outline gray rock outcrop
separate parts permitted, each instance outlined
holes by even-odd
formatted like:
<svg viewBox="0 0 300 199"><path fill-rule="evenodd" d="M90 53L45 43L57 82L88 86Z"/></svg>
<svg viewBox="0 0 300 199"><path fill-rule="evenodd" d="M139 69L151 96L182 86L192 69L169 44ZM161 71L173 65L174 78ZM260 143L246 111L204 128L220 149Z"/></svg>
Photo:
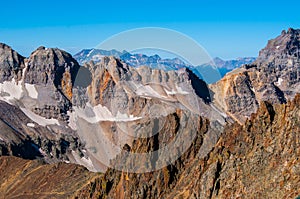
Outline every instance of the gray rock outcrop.
<svg viewBox="0 0 300 199"><path fill-rule="evenodd" d="M265 48L260 51L259 56L255 62L249 65L245 65L242 67L233 71L228 74L218 82L210 86L214 93L214 101L216 105L240 122L244 122L251 114L256 112L260 101L268 101L272 103L286 103L288 99L293 99L296 93L300 93L300 58L299 54L300 46L300 30L289 29L286 33L284 30L281 35L274 39L270 40Z"/></svg>
<svg viewBox="0 0 300 199"><path fill-rule="evenodd" d="M5 44L1 43L0 44L0 83L2 83L5 81L11 81L14 77L15 81L19 81L21 79L22 75L22 71L24 68L24 57L23 57L20 55L10 47Z"/></svg>

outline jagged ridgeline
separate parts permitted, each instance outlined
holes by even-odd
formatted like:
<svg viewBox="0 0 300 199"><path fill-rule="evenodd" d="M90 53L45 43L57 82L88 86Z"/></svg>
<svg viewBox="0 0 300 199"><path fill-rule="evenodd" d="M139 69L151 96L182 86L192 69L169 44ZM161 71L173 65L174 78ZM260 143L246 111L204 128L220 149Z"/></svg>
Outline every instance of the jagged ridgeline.
<svg viewBox="0 0 300 199"><path fill-rule="evenodd" d="M112 56L103 56L96 62L88 62L81 65L68 53L58 49L40 47L27 58L20 55L5 44L0 44L0 194L5 198L21 197L26 198L40 197L67 198L199 198L295 198L300 195L299 151L300 121L300 99L299 30L289 29L276 38L269 41L255 62L234 70L226 75L218 82L208 85L197 77L190 69L184 68L169 71L154 69L146 66L135 68ZM143 156L132 154L148 154Z"/></svg>
<svg viewBox="0 0 300 199"><path fill-rule="evenodd" d="M167 71L173 70L177 70L183 68L189 68L198 78L203 79L203 77L208 77L204 80L211 81L207 83L212 83L217 81L227 73L234 69L239 67L244 64L249 64L256 60L254 57L250 57L238 58L233 60L229 60L225 61L220 58L215 58L208 63L203 64L196 66L191 65L186 61L175 56L175 58L163 58L156 54L149 56L144 54L138 53L134 53L132 54L124 50L122 52L115 50L91 49L84 49L74 55L74 58L81 64L87 63L91 61L96 62L94 63L100 62L103 57L108 56L113 56L122 60L129 65L133 67L137 67L146 66L155 69L161 69Z"/></svg>
<svg viewBox="0 0 300 199"><path fill-rule="evenodd" d="M251 64L242 67L231 72L218 82L209 86L215 94L214 102L217 107L230 114L234 118L243 123L251 114L256 112L259 106L259 101L268 101L272 103L285 103L295 97L296 93L300 92L300 39L300 30L289 29L288 32L284 31L277 38L270 40L265 48L260 51L259 56L256 61Z"/></svg>
<svg viewBox="0 0 300 199"><path fill-rule="evenodd" d="M137 68L130 67L119 59L112 57L105 57L98 63L89 62L81 67L71 55L61 50L41 47L36 50L27 58L22 57L8 46L3 44L1 51L3 66L3 79L1 83L1 102L3 109L3 123L8 130L1 137L2 154L34 159L41 158L49 163L63 161L82 165L93 171L105 172L107 168L112 166L111 162L122 150L125 145L131 146L136 139L150 137L157 134L166 136L168 131L179 135L187 129L192 132L191 143L197 132L191 130L200 128L198 121L201 116L208 118L212 121L210 133L216 131L220 132L225 123L225 116L213 107L211 94L207 84L188 69L184 68L177 71L166 71L154 69L145 66ZM162 167L160 163L141 169L151 170ZM174 152L174 157L179 157L185 149L179 152ZM122 165L116 165L118 169L123 170ZM176 119L174 125L170 125L174 118ZM172 161L165 157L163 162L168 161Z"/></svg>

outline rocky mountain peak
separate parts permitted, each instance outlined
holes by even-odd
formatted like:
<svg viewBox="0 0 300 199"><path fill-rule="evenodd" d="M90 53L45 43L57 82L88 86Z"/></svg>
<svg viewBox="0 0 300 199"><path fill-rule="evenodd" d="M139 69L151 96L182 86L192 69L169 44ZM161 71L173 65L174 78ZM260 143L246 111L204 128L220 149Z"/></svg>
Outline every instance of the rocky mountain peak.
<svg viewBox="0 0 300 199"><path fill-rule="evenodd" d="M123 71L127 71L128 69L128 65L123 62L118 58L116 58L112 56L107 56L109 57L104 57L103 60L102 64L104 64L108 70L114 70Z"/></svg>
<svg viewBox="0 0 300 199"><path fill-rule="evenodd" d="M24 57L23 57L20 55L9 46L5 44L1 43L0 44L0 83L4 82L5 81L10 81L14 78L17 82L18 81L21 79L22 75L22 71L24 67Z"/></svg>
<svg viewBox="0 0 300 199"><path fill-rule="evenodd" d="M69 54L59 49L40 47L33 52L28 59L20 55L9 46L4 44L0 44L0 88L1 92L0 99L10 104L22 104L23 107L31 113L44 117L48 119L53 118L66 121L67 119L67 112L71 106L71 101L73 94L73 87L76 75L80 67L76 60Z"/></svg>
<svg viewBox="0 0 300 199"><path fill-rule="evenodd" d="M284 65L291 66L299 63L300 51L299 53L300 47L300 29L295 29L289 28L287 32L286 31L282 31L281 35L280 35L274 39L269 40L267 46L263 49L260 51L259 56L256 62L258 66L267 64L276 65Z"/></svg>
<svg viewBox="0 0 300 199"><path fill-rule="evenodd" d="M76 60L68 53L62 50L55 48L47 48L43 47L40 47L31 54L27 61L27 67L25 79L25 83L40 85L50 85L54 84L55 87L63 92L66 97L70 99L72 96L72 86L75 80L76 75L80 67Z"/></svg>
<svg viewBox="0 0 300 199"><path fill-rule="evenodd" d="M300 30L298 29L289 28L287 32L287 34L295 34L295 33L299 35Z"/></svg>
<svg viewBox="0 0 300 199"><path fill-rule="evenodd" d="M219 57L215 57L213 60L213 62L217 65L221 65L225 63L225 61Z"/></svg>
<svg viewBox="0 0 300 199"><path fill-rule="evenodd" d="M46 47L45 46L41 46L37 48L36 51L41 50L46 50Z"/></svg>
<svg viewBox="0 0 300 199"><path fill-rule="evenodd" d="M269 41L266 47L260 51L259 56L256 61L241 68L234 70L228 74L221 80L217 83L211 86L215 94L216 92L215 99L216 103L231 115L237 120L242 122L259 108L259 101L268 101L272 103L285 103L296 95L300 90L300 58L299 54L300 44L300 30L292 29L291 28L287 31L282 31L281 35Z"/></svg>
<svg viewBox="0 0 300 199"><path fill-rule="evenodd" d="M186 72L188 78L186 79L190 80L190 82L197 95L198 96L202 99L203 99L205 103L210 103L212 99L211 100L211 95L210 91L206 82L201 79L198 78L196 74L193 73L190 69L186 68L182 69L179 70L184 71Z"/></svg>

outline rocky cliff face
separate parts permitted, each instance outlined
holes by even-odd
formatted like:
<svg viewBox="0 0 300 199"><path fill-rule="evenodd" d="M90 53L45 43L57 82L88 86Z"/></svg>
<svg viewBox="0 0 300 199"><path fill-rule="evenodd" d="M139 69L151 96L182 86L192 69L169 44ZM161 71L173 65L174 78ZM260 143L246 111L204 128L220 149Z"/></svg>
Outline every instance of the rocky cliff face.
<svg viewBox="0 0 300 199"><path fill-rule="evenodd" d="M241 126L237 124L231 126L226 129L207 162L210 168L217 168L217 177L214 182L214 189L211 193L212 198L231 198L242 197L253 198L257 197L264 198L268 197L275 198L295 198L300 192L299 188L300 178L298 170L300 163L298 159L299 152L299 138L300 128L299 117L300 111L299 106L300 95L297 95L293 101L286 104L279 104L273 105L267 102L262 102L257 113L252 115L250 119L247 120L245 124Z"/></svg>
<svg viewBox="0 0 300 199"><path fill-rule="evenodd" d="M0 72L0 83L2 83L5 81L10 81L13 79L17 81L18 81L21 79L22 75L22 71L24 68L24 58L15 51L5 44L0 43L0 63L1 67Z"/></svg>
<svg viewBox="0 0 300 199"><path fill-rule="evenodd" d="M214 148L204 157L200 157L201 146L209 129L209 121L198 117L197 135L190 148L177 160L171 164L159 170L142 174L122 172L110 169L103 175L90 173L78 166L63 163L52 165L43 165L35 161L29 161L11 157L0 157L0 175L2 180L0 187L2 193L7 197L19 196L31 198L33 194L43 197L63 197L68 196L72 198L170 198L262 198L270 197L278 198L296 198L299 194L300 176L299 171L300 163L298 159L299 155L300 111L300 95L297 95L294 100L285 104L272 105L266 102L262 103L257 113L252 115L243 126L237 123L227 126ZM166 140L166 134L161 134L155 138L136 140L131 147L124 147L126 151L139 152L144 152L155 149L159 139L159 144L163 144ZM177 111L177 115L170 115L170 121L175 121L183 114ZM169 125L176 129L176 122L171 122ZM35 183L34 179L40 179L39 183ZM11 164L15 165L12 171ZM118 156L114 161L119 161ZM58 189L61 193L57 195Z"/></svg>
<svg viewBox="0 0 300 199"><path fill-rule="evenodd" d="M1 55L0 59L2 79L0 84L1 90L1 99L12 104L16 100L21 101L26 108L35 113L48 119L53 118L61 120L67 120L67 112L70 108L71 104L73 84L77 73L80 67L77 62L73 59L71 55L58 49L48 49L41 47L32 53L29 58L26 59L19 55L5 44L0 44Z"/></svg>
<svg viewBox="0 0 300 199"><path fill-rule="evenodd" d="M85 66L91 70L91 81L87 89L78 88L77 93L81 93L79 97L76 93L73 97L73 107L75 111L70 116L70 120L77 119L78 136L84 141L87 151L96 170L103 171L103 164L107 166L112 166L110 161L122 151L124 145L131 146L135 139L143 137L150 137L157 134L162 134L172 131L168 125L170 122L170 115L174 114L178 111L183 111L186 119L178 119L174 125L177 126L176 133L184 131L184 127L191 129L197 128L196 115L200 115L211 119L211 128L221 130L225 122L225 117L212 107L210 103L211 99L210 93L206 83L198 79L189 69L182 69L178 71L167 71L153 69L146 67L134 68L129 66L118 59L111 57L104 57L101 62L95 64L92 62ZM187 116L190 116L190 123L186 123ZM121 170L120 163L117 167ZM83 92L85 97L81 96Z"/></svg>
<svg viewBox="0 0 300 199"><path fill-rule="evenodd" d="M1 94L2 108L6 114L1 116L3 120L3 127L8 130L1 136L1 154L33 159L42 158L49 162L66 161L81 164L93 171L105 171L112 161L123 149L124 145L131 146L135 139L171 131L171 126L167 126L172 115L179 111L183 111L183 120L178 119L172 128L176 129L176 133L183 131L185 126L189 129L198 128L197 115L211 119L211 128L220 132L225 123L225 117L211 105L211 96L207 84L198 78L188 69L181 69L177 71L167 71L152 69L147 67L133 68L120 60L113 57L104 57L100 63L89 63L82 67L67 53L58 49L48 49L44 47L40 47L24 60L24 67L19 81L12 80L3 82L0 86L2 90ZM216 140L204 142L211 148ZM192 117L187 123L188 116ZM17 117L13 116L14 112Z"/></svg>
<svg viewBox="0 0 300 199"><path fill-rule="evenodd" d="M46 162L50 163L64 161L72 161L73 155L71 154L71 150L82 156L82 151L83 147L78 137L70 130L51 124L44 126L38 123L40 121L35 121L28 117L25 113L29 113L28 112L0 100L0 125L1 129L0 140L0 156L7 155L20 157L27 159L36 159L43 158Z"/></svg>
<svg viewBox="0 0 300 199"><path fill-rule="evenodd" d="M243 123L252 113L256 112L260 101L269 101L272 103L286 103L288 99L292 99L300 90L300 75L299 40L299 30L289 29L287 32L283 31L281 35L274 39L269 41L267 46L262 50L261 50L258 59L252 64L246 65L229 73L225 77L215 84L211 85L211 88L215 94L215 103L234 118Z"/></svg>
<svg viewBox="0 0 300 199"><path fill-rule="evenodd" d="M299 171L300 163L298 159L299 153L299 144L300 122L299 118L300 112L300 94L293 101L286 104L271 105L271 104L263 101L257 113L252 115L243 126L237 123L227 127L214 148L204 159L199 156L200 147L203 140L201 138L207 131L207 121L201 120L197 136L190 149L179 159L174 163L160 170L143 174L135 174L110 170L102 177L96 179L78 193L78 197L107 198L158 198L258 198L264 198L268 197L281 198L294 198L298 196L300 192L298 188L300 184L300 178ZM133 151L146 151L155 149L155 145L150 138L149 140L135 142L130 150Z"/></svg>
<svg viewBox="0 0 300 199"><path fill-rule="evenodd" d="M25 83L33 84L38 85L53 85L60 91L70 100L72 97L72 84L74 83L76 75L78 71L80 66L78 65L77 61L73 59L71 55L65 52L58 49L47 49L44 47L40 47L31 54L26 63L27 63L26 71L24 79Z"/></svg>
<svg viewBox="0 0 300 199"><path fill-rule="evenodd" d="M26 61L26 69L24 79L24 83L35 85L37 92L41 94L38 99L39 105L35 107L33 107L33 111L39 115L48 118L54 118L63 120L67 120L67 112L71 107L72 94L73 86L75 78L80 66L78 64L72 57L71 55L65 52L58 49L47 49L44 47L40 47L30 55L30 56Z"/></svg>
<svg viewBox="0 0 300 199"><path fill-rule="evenodd" d="M75 77L79 67L76 61L66 52L56 49L48 49L41 47L31 54L30 58L24 58L18 54L5 44L1 44L1 54L0 58L1 62L0 69L3 75L0 84L0 107L1 111L0 118L1 127L0 142L0 155L11 155L28 159L44 158L45 162L70 161L74 162L71 150L80 156L84 155L80 152L82 148L81 143L74 131L67 127L67 123L68 117L67 112L71 107L72 89Z"/></svg>

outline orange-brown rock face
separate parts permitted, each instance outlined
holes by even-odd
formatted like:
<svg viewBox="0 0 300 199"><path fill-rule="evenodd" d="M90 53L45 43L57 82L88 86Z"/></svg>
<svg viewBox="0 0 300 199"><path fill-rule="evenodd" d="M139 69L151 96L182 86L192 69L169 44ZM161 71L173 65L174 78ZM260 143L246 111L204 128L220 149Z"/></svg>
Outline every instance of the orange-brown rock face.
<svg viewBox="0 0 300 199"><path fill-rule="evenodd" d="M252 64L244 66L231 72L218 82L212 85L211 88L214 94L214 101L221 109L229 114L237 121L241 123L245 122L247 118L249 118L251 114L256 112L260 101L268 101L272 103L285 103L294 97L296 93L300 93L300 61L299 57L300 45L300 30L289 29L288 32L283 31L281 35L274 39L269 41L267 46L261 51L256 61Z"/></svg>
<svg viewBox="0 0 300 199"><path fill-rule="evenodd" d="M71 101L72 99L72 91L73 87L72 86L72 82L71 75L69 71L66 71L63 75L63 77L61 81L61 84L62 90L66 97Z"/></svg>
<svg viewBox="0 0 300 199"><path fill-rule="evenodd" d="M226 112L230 116L238 122L243 123L250 114L256 111L258 107L258 103L253 89L251 83L251 81L248 74L246 70L241 69L237 69L237 70L227 75L217 83L211 86L212 91L213 89L214 95L214 101L217 107Z"/></svg>
<svg viewBox="0 0 300 199"><path fill-rule="evenodd" d="M257 113L252 115L243 126L237 123L227 127L213 150L204 158L200 159L194 151L199 151L202 142L200 138L206 131L206 122L202 120L202 126L199 130L199 136L195 141L190 150L185 153L178 161L160 170L143 174L134 174L109 170L105 175L91 183L82 190L78 192L79 196L83 198L91 196L94 198L101 197L106 198L126 198L130 197L135 198L294 198L300 195L300 172L299 174L300 163L299 158L300 152L299 148L300 144L300 94L293 101L286 104L271 105L271 104L263 101ZM151 139L140 142L136 142L130 150L136 151L144 151L153 147Z"/></svg>
<svg viewBox="0 0 300 199"><path fill-rule="evenodd" d="M199 158L198 153L203 142L202 137L207 133L208 121L199 118L199 127L197 136L190 149L175 162L159 170L142 174L136 174L116 171L110 168L104 175L91 173L79 166L63 163L48 165L41 164L37 161L32 161L11 157L0 157L0 188L3 198L10 198L14 197L29 198L35 197L44 198L52 197L59 198L69 197L74 198L205 198L294 198L300 195L300 175L299 171L300 165L299 157L300 153L300 95L297 95L293 101L286 104L272 105L266 102L262 102L257 113L252 115L243 126L237 123L227 127L212 151L204 158ZM138 152L144 152L155 149L157 143L155 138L137 140L128 150ZM170 115L170 129L176 129L176 120L182 116L178 111L176 115ZM167 137L158 134L158 140L164 143Z"/></svg>
<svg viewBox="0 0 300 199"><path fill-rule="evenodd" d="M211 195L216 198L295 198L300 192L300 175L299 171L300 163L299 158L300 152L299 148L300 144L299 140L300 136L300 121L299 117L300 111L299 107L300 94L293 101L283 105L272 105L266 102L261 103L261 107L255 115L254 113L248 121L243 125L236 124L227 128L207 161L210 165L219 164L218 178L216 181L214 190Z"/></svg>
<svg viewBox="0 0 300 199"><path fill-rule="evenodd" d="M108 70L103 68L98 74L93 74L96 75L92 79L91 85L88 88L88 93L90 97L91 95L91 100L94 105L101 104L107 104L110 98L111 100L112 96L112 90L115 83L111 75L108 71Z"/></svg>
<svg viewBox="0 0 300 199"><path fill-rule="evenodd" d="M142 198L164 198L168 196L176 186L178 178L186 171L191 171L190 164L194 162L203 143L203 137L208 131L209 121L200 117L195 116L190 118L190 120L196 120L194 129L197 133L197 134L191 145L181 157L173 163L155 171L155 167L159 164L157 157L153 156L149 157L152 159L151 164L147 164L148 161L144 159L137 159L136 162L145 162L144 167L152 167L154 171L140 174L131 173L124 171L123 172L112 169L108 170L103 177L99 178L85 187L85 188L78 192L78 197L83 198L91 197L94 198ZM169 123L166 123L161 132L150 138L138 139L132 145L132 147L126 146L126 150L127 150L133 153L147 153L155 151L165 146L176 137L176 134L184 133L186 139L191 139L192 132L184 131L180 126L180 120L184 120L184 113L179 110L177 112L167 117ZM124 168L128 167L132 162L120 155L114 161L118 163L122 162ZM170 154L174 154L178 153L178 149L173 151L169 151ZM186 127L193 127L189 125L194 124L189 122ZM142 170L143 168L137 168L138 170ZM93 187L97 187L94 190Z"/></svg>

